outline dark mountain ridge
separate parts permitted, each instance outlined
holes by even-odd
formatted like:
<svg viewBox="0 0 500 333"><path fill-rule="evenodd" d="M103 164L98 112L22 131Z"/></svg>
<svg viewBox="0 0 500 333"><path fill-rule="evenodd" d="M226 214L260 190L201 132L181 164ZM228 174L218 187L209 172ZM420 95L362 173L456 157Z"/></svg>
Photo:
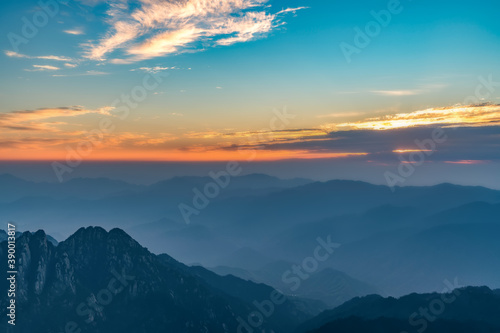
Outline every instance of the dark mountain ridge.
<svg viewBox="0 0 500 333"><path fill-rule="evenodd" d="M384 298L377 295L355 298L332 310L328 310L300 326L297 332L312 332L316 333L337 332L343 333L352 332L360 333L381 332L391 333L410 332L490 332L500 332L500 297L499 290L492 290L486 287L463 287L452 289L457 286L457 281L448 281L443 284L444 293L412 294L397 298Z"/></svg>
<svg viewBox="0 0 500 333"><path fill-rule="evenodd" d="M20 319L15 327L18 333L55 333L64 332L68 324L96 333L107 333L128 331L141 332L236 332L241 320L247 320L250 313L256 311L255 305L246 300L212 287L200 275L172 259L167 261L152 254L120 229L114 229L108 232L98 226L80 229L66 240L55 246L49 241L42 230L35 233L24 232L16 241L18 251L17 298L17 309ZM265 318L259 327L263 329L271 329L277 332L287 332L311 315L301 311L290 301L285 299L276 309L277 315ZM0 288L7 290L6 274L4 270L0 274ZM6 259L7 241L0 245L0 258ZM1 298L1 316L5 316L7 299ZM255 297L255 301L262 302L266 300ZM266 286L266 291L270 293L274 290ZM6 322L1 323L2 330L6 328ZM243 286L249 282L241 280Z"/></svg>

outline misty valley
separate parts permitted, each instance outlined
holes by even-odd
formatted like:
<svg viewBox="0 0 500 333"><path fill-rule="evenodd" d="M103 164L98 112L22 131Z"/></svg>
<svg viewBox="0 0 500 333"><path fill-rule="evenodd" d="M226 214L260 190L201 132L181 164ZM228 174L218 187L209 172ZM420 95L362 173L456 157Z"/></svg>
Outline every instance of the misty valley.
<svg viewBox="0 0 500 333"><path fill-rule="evenodd" d="M145 186L102 178L75 179L62 183L33 182L5 174L0 176L0 186L11 190L2 192L0 218L16 224L17 290L17 332L116 332L127 330L142 332L380 332L500 332L500 323L494 313L500 310L500 267L498 263L500 222L500 190L444 184L424 187L399 187L393 192L389 187L354 181L317 182L306 179L281 179L261 174L232 177L227 185L202 212L187 223L178 209L179 205L190 200L211 177L177 177ZM1 231L1 258L6 258L8 252L7 231ZM7 288L7 277L3 271L0 286ZM2 310L5 315L8 304L2 299Z"/></svg>

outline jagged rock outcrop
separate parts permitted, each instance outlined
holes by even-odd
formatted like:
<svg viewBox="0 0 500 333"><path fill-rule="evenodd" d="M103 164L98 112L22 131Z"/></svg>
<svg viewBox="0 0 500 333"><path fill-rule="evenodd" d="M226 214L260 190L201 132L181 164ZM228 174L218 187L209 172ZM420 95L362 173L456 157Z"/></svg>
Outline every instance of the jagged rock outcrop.
<svg viewBox="0 0 500 333"><path fill-rule="evenodd" d="M218 289L214 289L196 273L191 273L189 268L173 260L166 262L144 248L119 228L108 232L99 227L80 228L73 236L55 246L51 243L43 231L23 233L17 240L18 276L16 333L57 333L69 331L103 333L124 332L236 332L240 324L237 318L245 318L256 309L250 302L229 295ZM286 307L292 314L287 317L281 312L274 318L267 319L257 328L285 332L308 316L295 309L292 303L287 302ZM0 272L0 289L7 290L5 272ZM7 243L3 242L0 247L0 258L6 258ZM1 298L1 315L5 317L6 299ZM3 322L0 326L1 331L6 327Z"/></svg>

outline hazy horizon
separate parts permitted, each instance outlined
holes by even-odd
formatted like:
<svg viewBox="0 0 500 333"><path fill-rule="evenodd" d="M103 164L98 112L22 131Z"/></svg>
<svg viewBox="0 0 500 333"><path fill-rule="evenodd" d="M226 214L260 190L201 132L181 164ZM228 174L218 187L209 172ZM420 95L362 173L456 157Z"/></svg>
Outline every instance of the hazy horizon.
<svg viewBox="0 0 500 333"><path fill-rule="evenodd" d="M259 174L264 174L284 179L299 178L306 178L315 181L344 180L362 181L374 184L389 186L383 174L388 171L397 173L398 164L383 166L362 166L358 163L347 161L341 163L337 160L310 161L306 160L296 160L294 161L259 162L242 162L243 169L240 175ZM134 184L150 185L156 182L173 178L188 176L207 177L210 171L216 172L224 169L227 162L183 162L119 162L85 161L82 165L75 169L73 173L66 175L64 181L79 178L106 178L124 181ZM434 164L416 168L415 173L404 182L395 186L430 186L445 183L468 186L480 186L495 189L500 189L500 178L493 176L500 166L496 164L439 166ZM0 174L8 174L31 181L59 182L50 163L43 161L8 161L0 164Z"/></svg>

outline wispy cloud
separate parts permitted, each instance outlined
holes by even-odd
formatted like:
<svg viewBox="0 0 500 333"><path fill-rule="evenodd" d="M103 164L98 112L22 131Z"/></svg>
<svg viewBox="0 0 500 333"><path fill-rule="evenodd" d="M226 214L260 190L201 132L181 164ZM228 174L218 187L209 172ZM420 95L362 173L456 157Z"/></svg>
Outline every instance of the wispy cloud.
<svg viewBox="0 0 500 333"><path fill-rule="evenodd" d="M107 72L92 70L90 70L80 75L83 75L98 76L103 75L107 75L111 74Z"/></svg>
<svg viewBox="0 0 500 333"><path fill-rule="evenodd" d="M304 142L308 142L316 140L328 140L328 133L321 129L316 129L311 129L268 130L258 131L216 131L194 132L186 133L183 137L205 143L201 149L206 151L213 150L260 149L269 145L278 146L284 144L290 144Z"/></svg>
<svg viewBox="0 0 500 333"><path fill-rule="evenodd" d="M33 65L33 68L31 69L25 69L25 71L55 71L60 69L59 67L47 65Z"/></svg>
<svg viewBox="0 0 500 333"><path fill-rule="evenodd" d="M73 60L72 58L60 56L51 55L39 56L30 56L12 51L5 51L5 54L9 57L19 58L30 59L35 59L50 60L68 62L72 62Z"/></svg>
<svg viewBox="0 0 500 333"><path fill-rule="evenodd" d="M361 112L346 112L342 113L342 112L340 113L335 113L323 115L319 115L315 117L320 118L340 118L357 117L365 115L367 113Z"/></svg>
<svg viewBox="0 0 500 333"><path fill-rule="evenodd" d="M370 93L384 96L388 97L392 96L394 97L419 95L423 94L437 91L441 90L447 86L447 84L435 83L433 84L427 84L419 85L417 89L397 90L371 90Z"/></svg>
<svg viewBox="0 0 500 333"><path fill-rule="evenodd" d="M85 34L85 33L82 28L74 28L76 29L63 30L64 33L74 35L81 35Z"/></svg>
<svg viewBox="0 0 500 333"><path fill-rule="evenodd" d="M415 152L430 152L433 150L423 149L397 149L392 151L394 153L403 154Z"/></svg>
<svg viewBox="0 0 500 333"><path fill-rule="evenodd" d="M6 139L0 139L0 148L4 149L7 148L12 148L20 150L21 149L39 149L42 147L53 146L62 144L67 143L67 140L55 138L45 138L35 137L33 138Z"/></svg>
<svg viewBox="0 0 500 333"><path fill-rule="evenodd" d="M95 76L108 75L111 73L99 71L94 70L90 70L82 73L68 74L55 74L51 76L56 77L65 77L84 76Z"/></svg>
<svg viewBox="0 0 500 333"><path fill-rule="evenodd" d="M445 161L445 163L452 164L461 164L466 165L483 164L488 163L491 161L483 160L460 160L456 161Z"/></svg>
<svg viewBox="0 0 500 333"><path fill-rule="evenodd" d="M423 90L415 89L417 90L377 90L371 91L371 93L379 95L388 96L405 96L418 95L423 93Z"/></svg>
<svg viewBox="0 0 500 333"><path fill-rule="evenodd" d="M175 67L168 67L156 66L154 67L142 67L135 69L131 69L131 71L141 71L149 73L156 73L168 70L178 69L174 66Z"/></svg>
<svg viewBox="0 0 500 333"><path fill-rule="evenodd" d="M274 28L283 24L281 15L291 12L295 12L306 7L290 8L284 9L273 14L267 4L268 0L178 0L174 1L152 0L139 0L136 6L132 7L122 2L114 2L109 5L107 23L111 26L103 37L97 41L85 44L87 58L95 60L104 60L109 54L118 49L124 50L125 57L112 59L113 63L129 63L182 52L203 49L208 46L229 45L240 42L245 42L263 36Z"/></svg>
<svg viewBox="0 0 500 333"><path fill-rule="evenodd" d="M105 107L93 110L85 108L81 106L73 106L69 107L43 108L32 110L18 110L5 113L0 113L0 128L15 130L22 130L26 131L31 130L54 130L57 125L65 124L47 120L64 117L74 117L89 114L111 115L110 111L114 108L110 107Z"/></svg>
<svg viewBox="0 0 500 333"><path fill-rule="evenodd" d="M119 133L111 137L106 138L104 145L107 147L119 147L133 149L133 148L152 149L156 148L169 142L175 141L179 138L173 134L167 133L159 133L155 134L147 133L142 133L122 132L124 133Z"/></svg>
<svg viewBox="0 0 500 333"><path fill-rule="evenodd" d="M301 6L303 7L290 8L284 9L276 13L276 15L292 12L294 13L300 10L307 9L310 7Z"/></svg>

